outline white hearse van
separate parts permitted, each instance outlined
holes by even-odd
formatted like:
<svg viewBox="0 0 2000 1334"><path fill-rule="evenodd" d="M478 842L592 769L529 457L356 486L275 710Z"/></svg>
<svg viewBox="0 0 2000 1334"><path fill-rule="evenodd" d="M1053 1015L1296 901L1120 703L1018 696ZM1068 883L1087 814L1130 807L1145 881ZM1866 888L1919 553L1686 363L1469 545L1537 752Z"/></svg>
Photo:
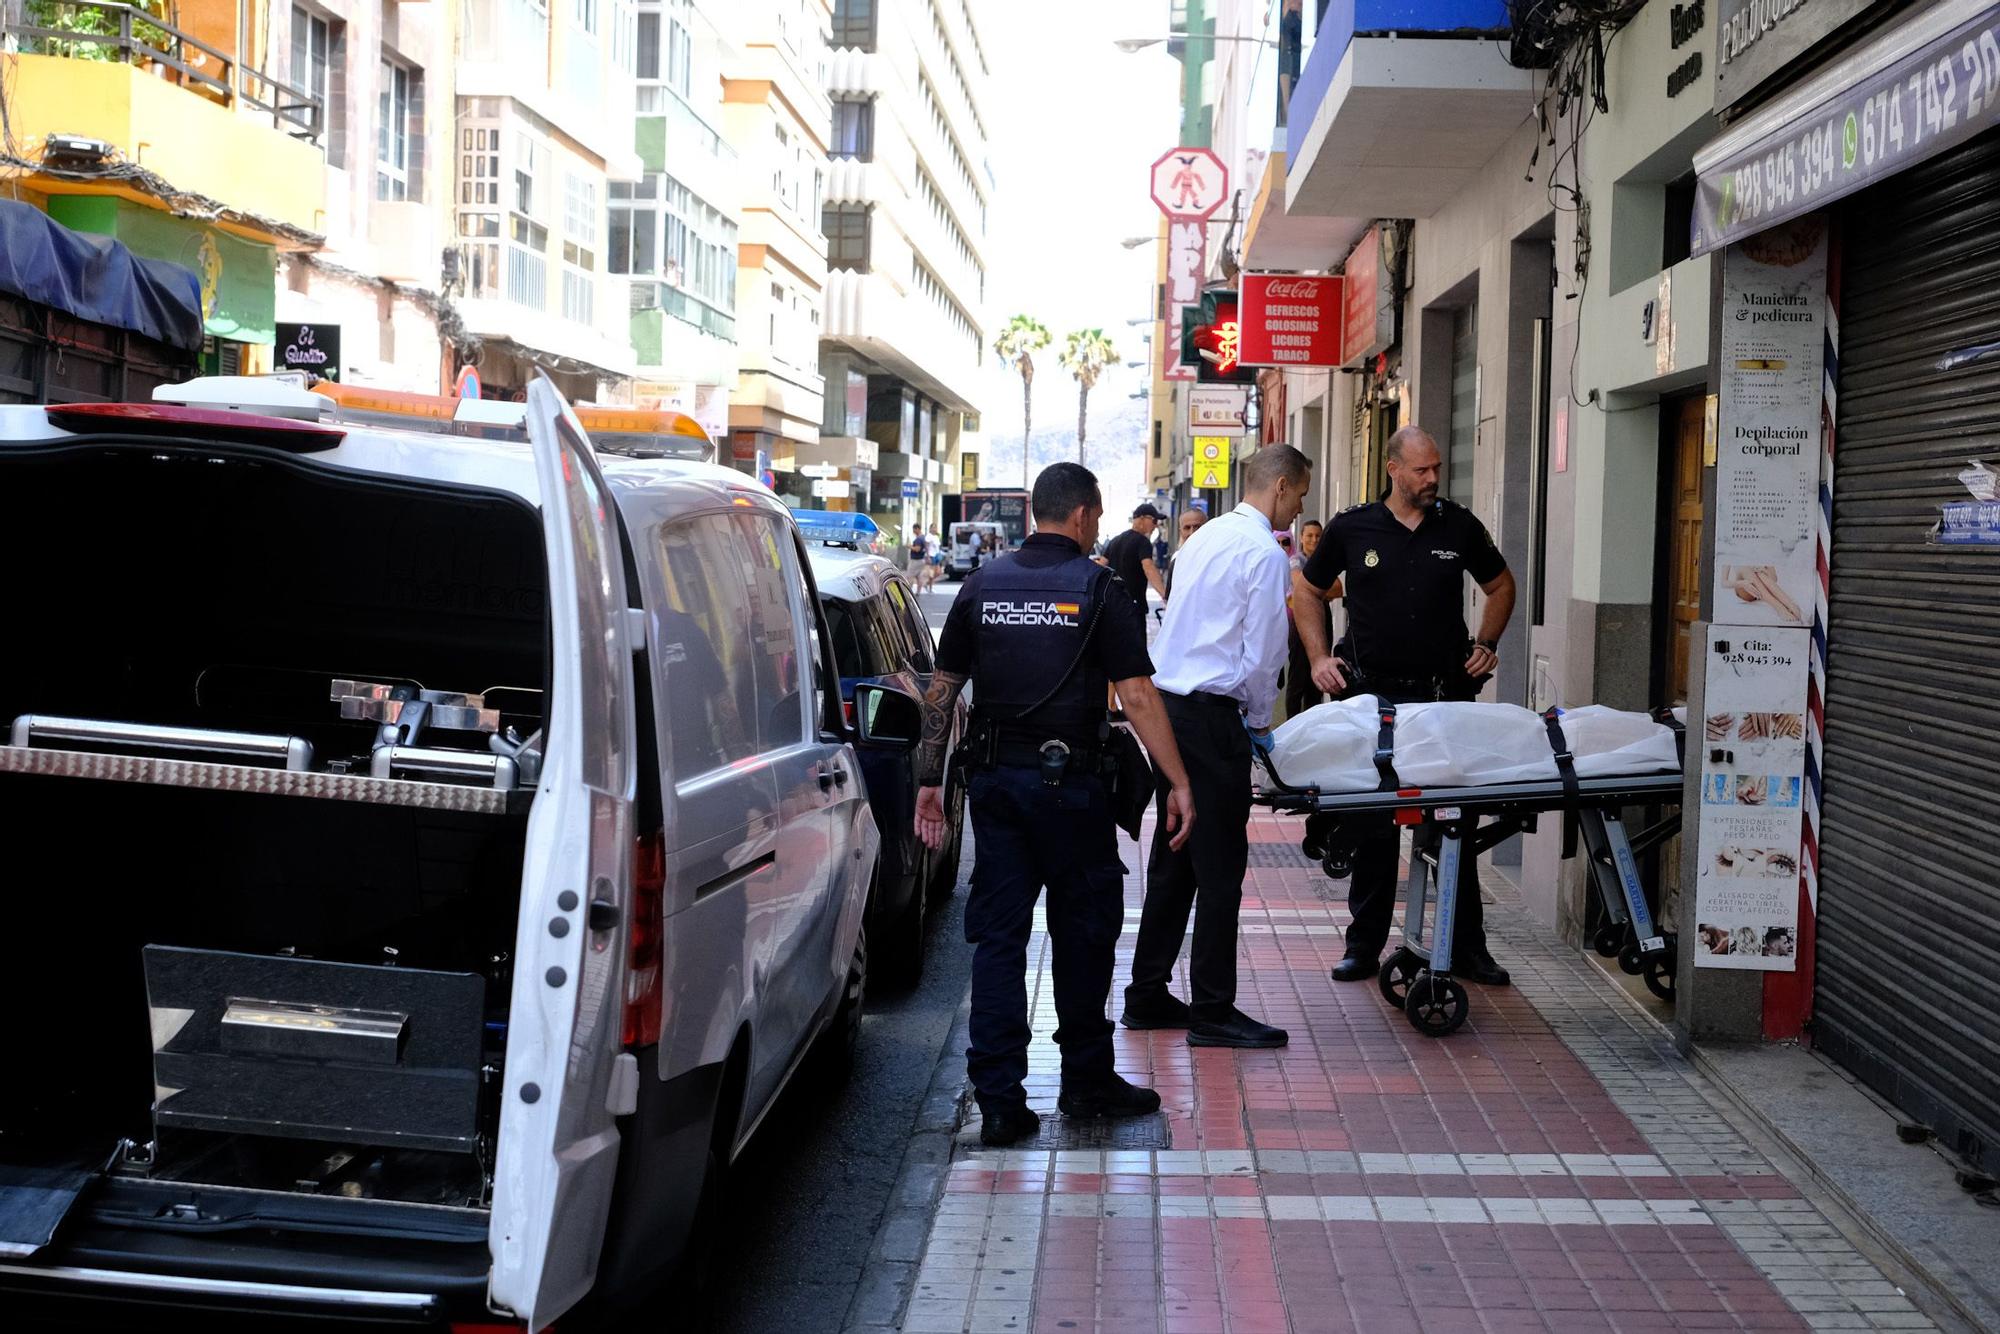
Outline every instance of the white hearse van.
<svg viewBox="0 0 2000 1334"><path fill-rule="evenodd" d="M778 499L750 477L694 460L598 456L577 416L545 380L514 405L339 390L340 401L274 380L214 379L161 389L156 403L0 407L0 576L9 610L0 663L0 829L9 930L0 993L10 1032L0 1091L0 1307L12 1317L105 1302L244 1316L260 1329L287 1315L540 1328L585 1299L609 1311L652 1290L685 1258L729 1162L796 1071L852 1055L866 980L865 897L879 849L854 746L913 746L917 712L902 693L860 702L861 735L844 726L836 667L796 528Z"/></svg>

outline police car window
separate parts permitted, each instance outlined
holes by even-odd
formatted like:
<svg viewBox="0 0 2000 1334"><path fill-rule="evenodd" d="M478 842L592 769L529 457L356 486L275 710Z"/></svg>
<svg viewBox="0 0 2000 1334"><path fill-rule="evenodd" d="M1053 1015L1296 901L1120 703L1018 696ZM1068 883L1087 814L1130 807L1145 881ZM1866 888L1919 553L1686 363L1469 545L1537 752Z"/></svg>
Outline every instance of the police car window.
<svg viewBox="0 0 2000 1334"><path fill-rule="evenodd" d="M659 653L666 680L662 720L669 730L669 753L677 783L757 753L751 600L744 576L743 544L732 528L730 516L708 515L668 524L659 531L668 603L659 609Z"/></svg>
<svg viewBox="0 0 2000 1334"><path fill-rule="evenodd" d="M824 600L825 613L832 638L838 672L844 678L870 675L856 626L860 616L853 604L830 598Z"/></svg>
<svg viewBox="0 0 2000 1334"><path fill-rule="evenodd" d="M873 631L877 675L905 671L910 648L885 594L869 599L868 605Z"/></svg>
<svg viewBox="0 0 2000 1334"><path fill-rule="evenodd" d="M928 673L933 670L930 634L922 616L917 610L905 585L900 581L892 580L889 585L890 599L900 618L909 642L911 667L920 672Z"/></svg>
<svg viewBox="0 0 2000 1334"><path fill-rule="evenodd" d="M810 666L807 648L801 639L789 591L793 583L787 564L785 548L791 544L790 534L775 518L742 512L729 517L744 552L743 561L750 597L751 670L754 675L760 745L765 752L797 744L804 739L806 710L810 705L802 688Z"/></svg>

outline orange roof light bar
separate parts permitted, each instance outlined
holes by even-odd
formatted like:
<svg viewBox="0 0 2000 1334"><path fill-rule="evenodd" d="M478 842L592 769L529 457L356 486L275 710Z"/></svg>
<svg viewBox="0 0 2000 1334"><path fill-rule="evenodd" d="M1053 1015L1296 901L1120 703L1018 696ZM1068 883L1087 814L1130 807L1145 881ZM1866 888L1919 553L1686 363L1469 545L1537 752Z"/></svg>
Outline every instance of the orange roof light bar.
<svg viewBox="0 0 2000 1334"><path fill-rule="evenodd" d="M343 409L411 417L429 421L450 422L460 418L462 404L472 401L451 396L427 394L323 381L313 382L311 391L325 395ZM579 405L574 408L579 422L588 432L644 436L675 436L698 440L713 448L714 441L696 420L682 413L665 409L643 409L598 405Z"/></svg>
<svg viewBox="0 0 2000 1334"><path fill-rule="evenodd" d="M449 397L339 383L321 380L310 385L311 391L327 397L343 408L416 417L437 421L453 420L458 400Z"/></svg>

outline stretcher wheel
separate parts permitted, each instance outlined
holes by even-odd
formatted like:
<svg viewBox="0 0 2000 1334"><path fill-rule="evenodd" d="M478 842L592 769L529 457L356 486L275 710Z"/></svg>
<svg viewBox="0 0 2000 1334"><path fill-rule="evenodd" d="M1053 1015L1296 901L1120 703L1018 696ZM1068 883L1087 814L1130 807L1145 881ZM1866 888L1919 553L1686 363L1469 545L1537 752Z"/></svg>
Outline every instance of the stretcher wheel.
<svg viewBox="0 0 2000 1334"><path fill-rule="evenodd" d="M1412 1025L1426 1035L1436 1037L1450 1034L1462 1026L1469 1012L1469 999L1464 986L1451 977L1437 977L1425 969L1410 985L1405 1012Z"/></svg>
<svg viewBox="0 0 2000 1334"><path fill-rule="evenodd" d="M1621 971L1632 976L1642 976L1646 970L1646 956L1642 954L1636 942L1626 945L1618 955L1618 963Z"/></svg>
<svg viewBox="0 0 2000 1334"><path fill-rule="evenodd" d="M1399 1009L1405 1008L1411 984L1423 967L1417 956L1405 949L1399 948L1390 954L1378 974L1378 987L1385 999Z"/></svg>
<svg viewBox="0 0 2000 1334"><path fill-rule="evenodd" d="M1670 1003L1675 1000L1678 956L1678 942L1676 933L1667 933L1664 938L1666 942L1666 950L1646 957L1646 969L1642 975L1646 987L1661 999Z"/></svg>
<svg viewBox="0 0 2000 1334"><path fill-rule="evenodd" d="M1625 927L1619 923L1605 922L1598 927L1592 941L1593 947L1598 954L1605 958L1616 958L1620 953L1626 937Z"/></svg>
<svg viewBox="0 0 2000 1334"><path fill-rule="evenodd" d="M1352 854L1344 850L1328 851L1321 861L1322 871L1329 879L1345 879L1352 873Z"/></svg>

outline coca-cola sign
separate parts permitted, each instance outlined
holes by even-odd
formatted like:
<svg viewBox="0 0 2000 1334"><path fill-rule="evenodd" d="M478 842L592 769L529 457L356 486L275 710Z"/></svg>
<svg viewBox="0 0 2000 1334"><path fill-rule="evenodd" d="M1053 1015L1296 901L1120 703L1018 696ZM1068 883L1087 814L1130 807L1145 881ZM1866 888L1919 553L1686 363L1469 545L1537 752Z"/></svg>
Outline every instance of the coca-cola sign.
<svg viewBox="0 0 2000 1334"><path fill-rule="evenodd" d="M1245 274L1239 282L1240 361L1243 365L1281 367L1337 367L1342 361L1342 278L1335 276L1270 275Z"/></svg>

